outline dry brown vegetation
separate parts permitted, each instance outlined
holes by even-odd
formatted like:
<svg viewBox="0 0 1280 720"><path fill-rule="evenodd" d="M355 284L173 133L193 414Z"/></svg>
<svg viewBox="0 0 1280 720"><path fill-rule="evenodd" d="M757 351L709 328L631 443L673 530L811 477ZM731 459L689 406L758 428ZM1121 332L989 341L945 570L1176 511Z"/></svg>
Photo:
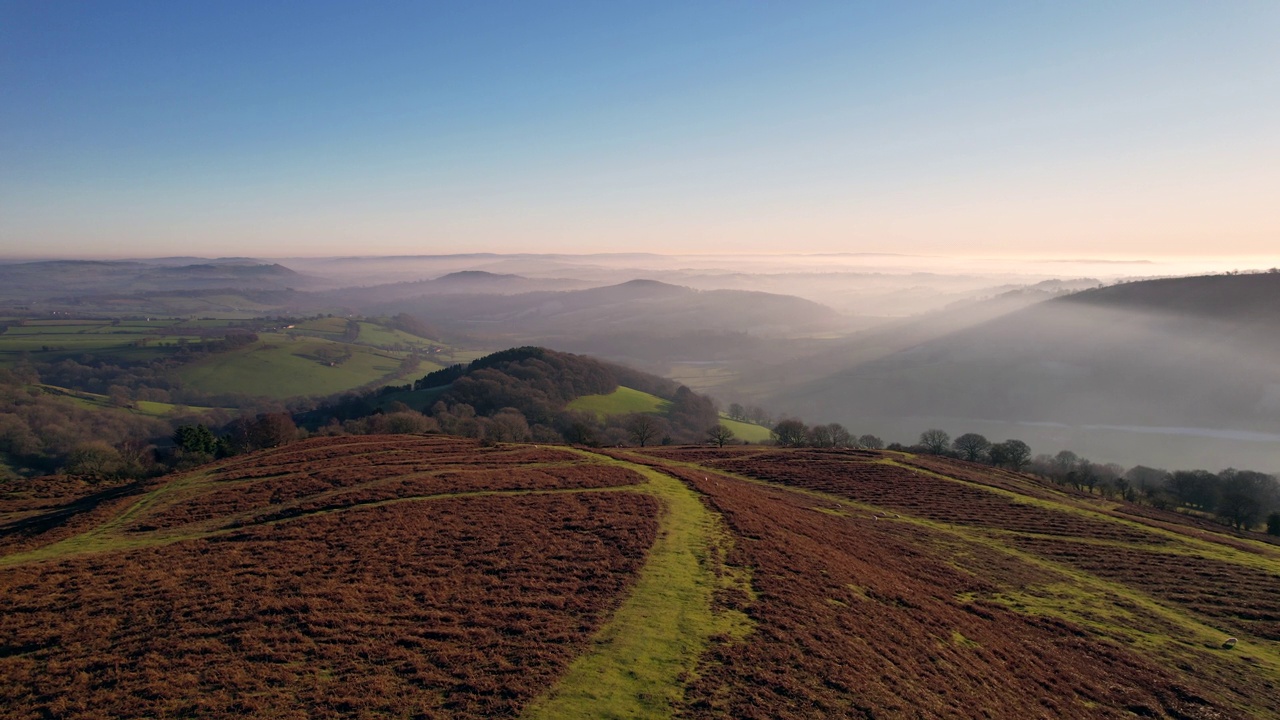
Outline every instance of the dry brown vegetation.
<svg viewBox="0 0 1280 720"><path fill-rule="evenodd" d="M1060 493L1015 473L999 472L987 484L979 471L965 463L915 462L898 454L776 450L763 453L700 451L686 455L670 449L646 454L650 464L678 475L696 487L740 539L727 561L752 568L756 598L729 598L757 621L757 631L744 642L724 641L705 657L683 715L702 718L909 717L1152 717L1197 718L1254 717L1276 707L1274 646L1280 576L1252 565L1247 555L1232 563L1169 535L1170 518L1149 526L1108 521L1109 508ZM1224 630L1216 642L1238 633L1265 657L1235 656L1188 633L1198 621ZM1220 535L1224 553L1246 544ZM1205 534L1183 525L1186 537L1201 540ZM1087 578L1100 580L1092 590L1076 586ZM753 484L717 470L762 481Z"/></svg>
<svg viewBox="0 0 1280 720"><path fill-rule="evenodd" d="M748 457L709 461L708 466L764 480L831 493L887 509L939 521L1014 531L1076 537L1104 538L1131 542L1160 543L1165 541L1164 536L1101 519L1096 519L1059 509L1051 509L1026 503L1025 498L990 491L998 485L976 485L971 469L964 469L960 477L942 477L934 471L918 472L907 466L878 462L879 457L868 451L836 452L801 451L776 451Z"/></svg>
<svg viewBox="0 0 1280 720"><path fill-rule="evenodd" d="M996 585L922 552L921 529L910 525L820 512L811 498L754 486L726 477L676 469L702 492L740 538L728 562L752 567L757 599L745 603L759 630L745 642L723 642L705 660L684 715L702 718L923 717L975 718L1195 716L1198 708L1210 709L1202 691L1112 644L1090 639L1083 630L1058 621L1022 616L990 603L957 603L956 596L994 592ZM1023 568L1031 582L1040 578L1034 568Z"/></svg>
<svg viewBox="0 0 1280 720"><path fill-rule="evenodd" d="M444 437L365 436L317 439L234 459L77 505L77 488L54 486L0 496L3 518L46 523L14 535L0 555L0 691L4 717L512 717L558 681L631 588L666 517L652 483L630 468L564 448L498 446ZM747 579L716 590L714 604L746 613L748 631L717 636L686 677L674 715L692 718L1173 718L1203 720L1268 716L1280 694L1280 554L1271 546L1191 524L1173 513L1139 514L1014 474L955 461L884 452L702 447L606 451L613 458L643 464L684 481L723 522L723 570ZM1239 648L1220 647L1227 635L1239 636Z"/></svg>
<svg viewBox="0 0 1280 720"><path fill-rule="evenodd" d="M419 495L496 488L564 491L635 483L640 477L620 467L587 464L575 453L526 449L479 451L467 442L384 438L356 444L376 456L343 455L324 441L234 460L212 474L198 473L171 482L188 496L177 506L156 502L120 538L148 538L141 525L176 527L243 507L229 498L233 483L260 508L262 482L295 498L334 487L307 477L309 471L351 467L353 483L444 459L440 474L395 480L368 498L351 489L337 502L344 510L190 537L154 547L89 553L46 548L47 557L0 566L0 695L6 698L3 717L99 718L112 716L199 717L512 717L565 670L632 582L656 533L659 502L649 495L631 492L545 492L515 496L467 495L416 500ZM157 522L177 515L179 507L197 510L180 523ZM393 498L407 501L357 508L357 503ZM458 469L471 456L473 467Z"/></svg>

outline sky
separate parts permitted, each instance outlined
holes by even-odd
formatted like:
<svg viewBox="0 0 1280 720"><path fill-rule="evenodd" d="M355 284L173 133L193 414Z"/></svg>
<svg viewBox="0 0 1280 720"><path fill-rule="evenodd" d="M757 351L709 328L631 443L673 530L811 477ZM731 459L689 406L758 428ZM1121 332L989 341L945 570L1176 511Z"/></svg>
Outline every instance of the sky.
<svg viewBox="0 0 1280 720"><path fill-rule="evenodd" d="M1280 3L1272 2L701 2L173 2L0 0L0 257L295 256L435 254L460 252L897 253L934 256L1147 259L1167 257L1247 258L1265 268L1280 259Z"/></svg>

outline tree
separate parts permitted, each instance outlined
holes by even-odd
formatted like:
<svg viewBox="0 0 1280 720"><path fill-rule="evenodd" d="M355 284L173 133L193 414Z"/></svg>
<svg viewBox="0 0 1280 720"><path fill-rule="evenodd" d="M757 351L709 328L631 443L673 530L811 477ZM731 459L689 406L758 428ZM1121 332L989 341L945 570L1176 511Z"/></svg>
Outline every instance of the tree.
<svg viewBox="0 0 1280 720"><path fill-rule="evenodd" d="M1015 471L1019 471L1028 464L1031 456L1031 448L1024 442L1013 438L1001 443L994 444L989 448L988 453L991 463L998 466L1006 467Z"/></svg>
<svg viewBox="0 0 1280 720"><path fill-rule="evenodd" d="M526 418L520 411L513 408L504 408L490 418L487 428L489 438L498 442L522 442L528 440L530 436L530 429Z"/></svg>
<svg viewBox="0 0 1280 720"><path fill-rule="evenodd" d="M382 416L386 425L386 432L394 434L423 434L439 431L439 425L437 421L413 410L404 410L387 413Z"/></svg>
<svg viewBox="0 0 1280 720"><path fill-rule="evenodd" d="M256 448L271 448L280 446L291 442L297 438L297 427L288 413L269 413L258 416L251 431L252 442Z"/></svg>
<svg viewBox="0 0 1280 720"><path fill-rule="evenodd" d="M884 443L881 438L871 434L863 434L857 440L858 446L868 449L878 450L884 448Z"/></svg>
<svg viewBox="0 0 1280 720"><path fill-rule="evenodd" d="M728 415L730 419L739 420L746 420L746 412L741 404L737 403L731 403L728 408Z"/></svg>
<svg viewBox="0 0 1280 720"><path fill-rule="evenodd" d="M120 407L128 407L132 405L131 392L129 387L118 385L111 385L108 389L108 395L109 401L113 406Z"/></svg>
<svg viewBox="0 0 1280 720"><path fill-rule="evenodd" d="M827 425L817 425L810 427L806 435L807 444L812 447L824 448L833 446L830 430Z"/></svg>
<svg viewBox="0 0 1280 720"><path fill-rule="evenodd" d="M1272 512L1267 518L1267 534L1275 536L1280 536L1280 512Z"/></svg>
<svg viewBox="0 0 1280 720"><path fill-rule="evenodd" d="M1169 476L1167 471L1139 465L1131 468L1124 474L1125 478L1140 496L1150 499L1163 488Z"/></svg>
<svg viewBox="0 0 1280 720"><path fill-rule="evenodd" d="M799 447L805 445L807 433L807 427L800 419L788 418L778 422L771 432L778 445L786 447Z"/></svg>
<svg viewBox="0 0 1280 720"><path fill-rule="evenodd" d="M89 476L100 479L108 476L113 473L119 468L121 461L118 451L106 442L99 440L95 440L78 444L68 455L66 470L69 474Z"/></svg>
<svg viewBox="0 0 1280 720"><path fill-rule="evenodd" d="M648 443L660 436L661 430L658 420L655 416L643 413L632 413L626 421L626 430L634 441L641 447L645 447Z"/></svg>
<svg viewBox="0 0 1280 720"><path fill-rule="evenodd" d="M1167 489L1174 499L1180 504L1199 509L1210 513L1216 508L1218 499L1218 478L1214 474L1204 470L1180 470L1173 472L1167 483Z"/></svg>
<svg viewBox="0 0 1280 720"><path fill-rule="evenodd" d="M735 438L735 434L733 430L722 424L718 424L708 429L707 434L709 440L717 445L717 447L722 447Z"/></svg>
<svg viewBox="0 0 1280 720"><path fill-rule="evenodd" d="M954 439L952 446L961 458L973 462L981 461L992 444L983 435L975 433L966 433Z"/></svg>
<svg viewBox="0 0 1280 720"><path fill-rule="evenodd" d="M217 451L217 437L203 424L195 425L181 425L174 432L173 439L176 445L185 452L212 455Z"/></svg>
<svg viewBox="0 0 1280 720"><path fill-rule="evenodd" d="M833 447L851 447L854 443L851 433L845 427L839 423L829 423L827 426L831 441Z"/></svg>
<svg viewBox="0 0 1280 720"><path fill-rule="evenodd" d="M920 443L928 453L936 455L944 454L950 441L950 436L945 431L938 429L930 429L923 432L920 437Z"/></svg>
<svg viewBox="0 0 1280 720"><path fill-rule="evenodd" d="M1219 474L1219 499L1216 511L1219 517L1238 529L1248 529L1257 523L1275 494L1276 482L1274 478L1259 472L1228 469Z"/></svg>

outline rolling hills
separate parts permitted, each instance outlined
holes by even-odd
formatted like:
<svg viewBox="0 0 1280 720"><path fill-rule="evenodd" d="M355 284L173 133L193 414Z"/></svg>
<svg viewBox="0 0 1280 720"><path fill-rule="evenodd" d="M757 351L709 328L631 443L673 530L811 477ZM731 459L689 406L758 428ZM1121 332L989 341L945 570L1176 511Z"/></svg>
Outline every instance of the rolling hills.
<svg viewBox="0 0 1280 720"><path fill-rule="evenodd" d="M313 439L90 495L75 483L9 485L0 500L0 678L6 717L53 716L351 717L1032 718L1244 718L1273 716L1280 690L1280 548L1253 538L1187 524L1182 516L1072 493L1016 474L952 460L891 452L685 447L590 451L561 446L497 445L441 436L370 436Z"/></svg>
<svg viewBox="0 0 1280 720"><path fill-rule="evenodd" d="M614 285L577 290L528 292L509 295L470 293L428 295L370 307L367 311L386 314L401 312L429 318L435 323L472 332L507 333L522 337L548 338L557 336L580 337L588 327L616 333L658 331L669 336L695 330L789 334L840 325L840 314L817 303L790 296L738 290L702 291L652 280L637 279Z"/></svg>
<svg viewBox="0 0 1280 720"><path fill-rule="evenodd" d="M1068 448L1114 462L1217 467L1252 465L1271 469L1280 435L1280 370L1272 360L1280 354L1280 273L1143 280L1054 298L855 365L780 395L775 401L806 416L835 419L855 427L869 425L909 437L930 426L1022 438L1047 451Z"/></svg>

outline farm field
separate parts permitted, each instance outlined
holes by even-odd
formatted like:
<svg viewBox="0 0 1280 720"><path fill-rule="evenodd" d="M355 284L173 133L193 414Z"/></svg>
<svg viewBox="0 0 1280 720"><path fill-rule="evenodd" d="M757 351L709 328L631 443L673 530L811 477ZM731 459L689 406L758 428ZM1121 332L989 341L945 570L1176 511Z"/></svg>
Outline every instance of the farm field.
<svg viewBox="0 0 1280 720"><path fill-rule="evenodd" d="M82 362L87 356L117 364L144 363L178 356L184 345L198 352L171 370L173 376L188 387L213 394L236 393L274 399L330 394L360 387L383 380L398 381L402 363L418 351L423 365L407 379L456 362L467 362L485 353L478 350L465 351L442 343L428 341L371 321L358 321L359 335L351 340L346 317L320 317L299 322L276 332L258 332L259 342L210 354L198 353L200 342L219 339L226 333L243 333L246 327L234 321L216 319L162 318L149 320L27 319L0 320L0 367L11 367L22 359L50 363L66 359ZM147 407L147 414L164 413L163 407Z"/></svg>
<svg viewBox="0 0 1280 720"><path fill-rule="evenodd" d="M307 337L292 339L286 335L263 333L259 342L228 352L214 354L178 368L176 375L193 387L212 393L239 393L272 398L284 398L302 395L325 395L358 387L394 375L407 355L363 346ZM428 364L426 371L434 368Z"/></svg>
<svg viewBox="0 0 1280 720"><path fill-rule="evenodd" d="M140 715L222 717L812 718L817 717L1029 718L1273 718L1280 693L1279 548L1152 510L1141 515L1019 475L954 461L891 452L792 450L755 446L586 450L561 446L506 444L488 447L458 437L389 435L316 438L211 464L180 475L97 489L68 480L27 481L0 498L0 686L9 702L0 717Z"/></svg>
<svg viewBox="0 0 1280 720"><path fill-rule="evenodd" d="M771 439L771 429L763 426L731 419L722 415L719 422L733 431L736 439L752 443L761 443Z"/></svg>
<svg viewBox="0 0 1280 720"><path fill-rule="evenodd" d="M114 324L108 320L23 320L21 324L14 320L0 320L7 327L0 335L0 366L10 366L25 356L43 359L52 359L64 356L77 356L87 353L107 353L135 360L144 360L160 357L172 351L159 346L157 332L167 332L179 322L174 320L138 321L122 321ZM197 334L168 336L169 342L176 342L179 336L198 340Z"/></svg>

